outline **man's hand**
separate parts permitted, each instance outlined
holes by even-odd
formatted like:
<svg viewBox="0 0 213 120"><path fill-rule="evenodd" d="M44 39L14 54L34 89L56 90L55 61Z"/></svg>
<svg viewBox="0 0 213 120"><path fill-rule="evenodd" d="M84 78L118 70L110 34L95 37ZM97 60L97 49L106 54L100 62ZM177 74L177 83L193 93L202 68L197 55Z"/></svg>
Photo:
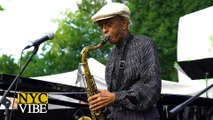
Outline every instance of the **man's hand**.
<svg viewBox="0 0 213 120"><path fill-rule="evenodd" d="M9 99L11 103L12 106L13 104L12 109L18 109L18 99L17 98L13 99L15 98L11 98Z"/></svg>
<svg viewBox="0 0 213 120"><path fill-rule="evenodd" d="M95 110L99 110L97 109L103 108L109 105L110 104L111 104L115 101L116 95L115 97L115 93L112 93L106 90L99 90L99 93L92 96L88 98L89 106L90 104L90 109Z"/></svg>

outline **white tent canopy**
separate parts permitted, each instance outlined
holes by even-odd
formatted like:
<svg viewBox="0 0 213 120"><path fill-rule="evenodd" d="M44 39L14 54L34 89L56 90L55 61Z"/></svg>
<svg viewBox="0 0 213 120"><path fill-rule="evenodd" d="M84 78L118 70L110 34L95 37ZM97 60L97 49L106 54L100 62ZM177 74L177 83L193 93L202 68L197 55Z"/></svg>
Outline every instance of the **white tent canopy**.
<svg viewBox="0 0 213 120"><path fill-rule="evenodd" d="M45 81L57 83L68 85L80 87L84 87L84 85L82 77L81 71L84 71L83 70L82 66L81 69L77 69L73 71L64 73L57 74L44 76L33 77L33 79L35 79ZM101 89L106 89L106 83L104 79L105 75L105 66L96 60L92 58L88 59L88 64L91 72L96 82L98 88ZM76 82L79 81L80 78L80 82Z"/></svg>
<svg viewBox="0 0 213 120"><path fill-rule="evenodd" d="M179 83L162 80L162 94L169 94L186 95L190 95L192 96L196 94L205 88L205 83L201 84L196 81L191 81L189 85L186 81L186 83ZM78 70L73 70L75 71L70 72L53 75L44 76L36 77L32 77L35 79L58 83L63 84L69 85L73 86L84 87L84 84L76 84L76 82L78 74ZM105 76L105 66L93 58L89 58L88 61L89 66L91 74L93 75L96 82L97 87L100 89L106 89Z"/></svg>

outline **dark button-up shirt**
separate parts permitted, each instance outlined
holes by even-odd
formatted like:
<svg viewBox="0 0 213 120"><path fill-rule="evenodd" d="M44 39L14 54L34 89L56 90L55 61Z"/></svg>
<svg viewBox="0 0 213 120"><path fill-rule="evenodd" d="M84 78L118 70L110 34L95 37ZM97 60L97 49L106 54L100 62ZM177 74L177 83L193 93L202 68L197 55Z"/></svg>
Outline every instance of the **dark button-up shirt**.
<svg viewBox="0 0 213 120"><path fill-rule="evenodd" d="M153 41L149 38L145 36L134 36L134 39L128 39L130 37L127 37L123 40L116 44L115 47L110 54L106 66L105 77L107 85L109 91L115 92L116 96L116 102L109 107L118 109L121 108L132 110L142 111L156 104L160 96L161 88L161 81L160 70L157 52L156 47ZM125 58L124 56L125 63L124 67L123 74L119 79L118 77L120 60L124 50L125 43L129 44L125 49L127 50ZM128 40L130 41L127 43Z"/></svg>

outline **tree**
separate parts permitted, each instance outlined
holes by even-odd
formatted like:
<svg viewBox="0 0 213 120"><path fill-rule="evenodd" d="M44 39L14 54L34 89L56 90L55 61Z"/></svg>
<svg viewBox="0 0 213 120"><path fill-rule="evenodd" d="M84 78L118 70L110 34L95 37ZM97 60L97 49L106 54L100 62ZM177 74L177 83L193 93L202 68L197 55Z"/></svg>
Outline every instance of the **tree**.
<svg viewBox="0 0 213 120"><path fill-rule="evenodd" d="M69 9L62 13L65 17L62 19L55 19L52 21L58 23L58 29L55 34L54 40L50 41L52 42L47 42L42 49L43 50L45 54L40 55L33 59L33 62L30 63L28 67L29 69L24 74L24 76L36 76L54 74L64 72L71 71L77 68L78 68L78 64L80 63L80 54L83 47L90 45L96 45L102 39L101 34L98 30L97 26L94 25L91 21L90 17L105 3L104 1L96 0L82 0L78 5L78 10L74 13L70 10ZM99 50L93 51L87 56L89 57L93 57L100 61L104 63L106 60L106 53L108 53L109 49L108 47L103 47L103 48Z"/></svg>
<svg viewBox="0 0 213 120"><path fill-rule="evenodd" d="M159 59L161 67L162 78L165 79L172 81L177 81L177 72L173 66L177 59L177 36L178 22L180 17L187 14L200 10L212 5L213 1L209 0L202 1L196 0L198 1L192 0L181 0L183 1L175 0L138 0L131 0L128 4L131 10L132 14L132 18L133 24L131 28L132 32L136 34L144 34L153 38L158 47Z"/></svg>
<svg viewBox="0 0 213 120"><path fill-rule="evenodd" d="M0 70L1 75L2 73L7 74L16 75L19 69L17 68L19 68L17 64L15 63L15 59L11 57L13 56L9 55L11 56L8 56L4 54L4 56L3 54L0 58L0 67L1 65Z"/></svg>
<svg viewBox="0 0 213 120"><path fill-rule="evenodd" d="M0 11L3 11L4 9L0 4Z"/></svg>

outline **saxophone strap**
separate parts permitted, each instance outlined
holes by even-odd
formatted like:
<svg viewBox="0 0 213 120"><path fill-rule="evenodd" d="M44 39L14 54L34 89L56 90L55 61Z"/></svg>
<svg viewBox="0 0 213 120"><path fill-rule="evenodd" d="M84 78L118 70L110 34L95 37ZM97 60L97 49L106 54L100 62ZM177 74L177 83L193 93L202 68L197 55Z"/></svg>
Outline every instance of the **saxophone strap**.
<svg viewBox="0 0 213 120"><path fill-rule="evenodd" d="M131 34L130 33L127 39L126 43L124 47L123 52L122 52L120 61L119 66L118 76L117 79L120 79L120 82L117 83L117 87L120 87L118 90L122 88L121 87L120 84L121 86L121 82L123 82L122 78L123 80L123 73L125 66L126 62L125 59L127 55L127 53L128 49L127 51L130 41L135 37Z"/></svg>

